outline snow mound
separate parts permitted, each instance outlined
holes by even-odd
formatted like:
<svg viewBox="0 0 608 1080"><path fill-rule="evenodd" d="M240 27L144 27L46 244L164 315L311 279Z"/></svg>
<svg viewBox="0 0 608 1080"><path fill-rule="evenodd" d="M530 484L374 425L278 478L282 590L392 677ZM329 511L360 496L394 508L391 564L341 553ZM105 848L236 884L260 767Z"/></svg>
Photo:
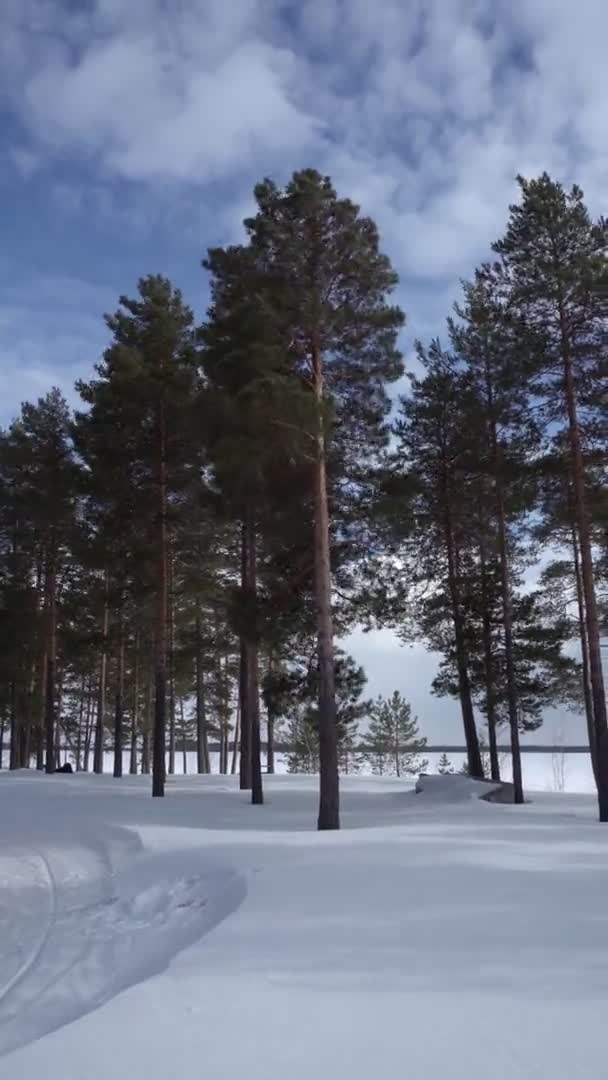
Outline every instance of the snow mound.
<svg viewBox="0 0 608 1080"><path fill-rule="evenodd" d="M485 799L494 792L499 791L503 785L499 782L477 780L462 774L431 775L421 774L415 786L416 794L421 794L431 801L444 803L459 802L475 799Z"/></svg>

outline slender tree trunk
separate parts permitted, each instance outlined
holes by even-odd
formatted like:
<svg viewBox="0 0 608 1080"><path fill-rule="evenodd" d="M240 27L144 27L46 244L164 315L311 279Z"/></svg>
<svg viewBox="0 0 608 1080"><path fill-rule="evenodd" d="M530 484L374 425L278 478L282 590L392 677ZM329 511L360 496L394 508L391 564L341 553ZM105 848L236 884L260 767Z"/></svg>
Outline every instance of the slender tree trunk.
<svg viewBox="0 0 608 1080"><path fill-rule="evenodd" d="M99 678L93 766L94 774L103 774L105 729L106 693L107 671L107 645L109 622L109 571L106 570L104 588L104 601Z"/></svg>
<svg viewBox="0 0 608 1080"><path fill-rule="evenodd" d="M497 480L496 494L497 506L498 538L505 647L508 704L514 797L514 803L521 805L524 801L522 765L519 732L519 722L516 677L514 659L512 603L509 560L506 533L506 527L503 498L500 485Z"/></svg>
<svg viewBox="0 0 608 1080"><path fill-rule="evenodd" d="M169 764L168 771L170 775L175 775L176 741L176 710L175 687L175 626L173 557L169 553L168 560L168 612L169 616L168 629L169 686Z"/></svg>
<svg viewBox="0 0 608 1080"><path fill-rule="evenodd" d="M130 748L129 771L130 775L137 775L137 745L139 722L139 632L137 626L135 630L134 653L133 690L133 697L131 719L131 731Z"/></svg>
<svg viewBox="0 0 608 1080"><path fill-rule="evenodd" d="M498 753L495 701L495 678L490 607L490 598L487 586L487 567L485 553L485 544L482 536L480 540L480 560L482 599L482 627L484 662L484 673L486 693L486 714L487 718L491 779L500 783L500 765Z"/></svg>
<svg viewBox="0 0 608 1080"><path fill-rule="evenodd" d="M447 494L444 490L445 507L444 522L444 535L448 567L448 586L451 605L460 700L467 751L468 772L470 776L480 779L484 777L483 766L473 707L469 674L469 665L461 606L459 572L457 566L450 509L447 499Z"/></svg>
<svg viewBox="0 0 608 1080"><path fill-rule="evenodd" d="M247 656L245 690L243 701L247 703L247 711L249 719L252 805L260 805L264 803L261 759L258 642L256 636L244 641ZM253 611L257 600L257 542L255 521L250 508L247 513L244 530L245 566L244 593L250 599ZM258 632L254 626L254 633Z"/></svg>
<svg viewBox="0 0 608 1080"><path fill-rule="evenodd" d="M582 676L585 711L592 768L596 785L598 788L599 780L597 757L597 742L593 709L593 702L590 683L588 647L583 588L578 540L574 522L571 529L578 612L579 630L581 644L582 664Z"/></svg>
<svg viewBox="0 0 608 1080"><path fill-rule="evenodd" d="M89 770L90 749L93 727L93 716L94 684L93 677L91 674L88 681L86 710L85 729L83 764L83 770L87 773Z"/></svg>
<svg viewBox="0 0 608 1080"><path fill-rule="evenodd" d="M62 763L61 758L61 751L62 747L61 738L63 733L64 735L64 749L66 741L63 731L62 718L64 683L64 663L59 668L56 681L57 685L56 713L55 732L55 754L56 768L60 768Z"/></svg>
<svg viewBox="0 0 608 1080"><path fill-rule="evenodd" d="M36 748L36 770L43 771L45 763L44 759L45 727L46 685L47 655L45 640L45 646L42 651L40 659L39 682L39 691L37 705L38 714Z"/></svg>
<svg viewBox="0 0 608 1080"><path fill-rule="evenodd" d="M166 450L166 421L164 400L159 401L157 421L157 480L158 498L157 583L155 631L155 699L153 753L153 781L152 796L157 797L164 797L166 764L165 755L167 671L167 624L168 602L167 563L167 473Z"/></svg>
<svg viewBox="0 0 608 1080"><path fill-rule="evenodd" d="M6 725L6 721L7 707L4 703L0 709L0 769L4 767L4 741Z"/></svg>
<svg viewBox="0 0 608 1080"><path fill-rule="evenodd" d="M326 448L324 424L324 389L323 364L319 343L316 339L311 342L311 362L318 417L316 456L314 471L314 587L316 613L319 686L319 738L320 784L318 822L318 830L334 830L340 828L339 778L335 688L335 670L329 511L326 466Z"/></svg>
<svg viewBox="0 0 608 1080"><path fill-rule="evenodd" d="M180 695L179 702L180 718L182 741L182 755L183 775L186 776L188 771L187 760L187 739L185 722L184 717L184 710L183 699Z"/></svg>
<svg viewBox="0 0 608 1080"><path fill-rule="evenodd" d="M79 705L77 734L75 756L75 769L77 772L81 771L82 757L83 731L85 711L86 687L86 678L83 674L81 681L81 685L79 699Z"/></svg>
<svg viewBox="0 0 608 1080"><path fill-rule="evenodd" d="M267 773L271 776L275 771L275 719L272 704L269 696L267 708ZM268 674L270 679L272 678L274 667L273 655L270 655L269 660Z"/></svg>
<svg viewBox="0 0 608 1080"><path fill-rule="evenodd" d="M240 727L241 705L240 695L238 695L236 714L235 726L233 742L233 746L230 771L231 775L236 775L240 741Z"/></svg>
<svg viewBox="0 0 608 1080"><path fill-rule="evenodd" d="M45 703L45 770L48 775L55 772L55 730L56 632L56 581L55 566L51 558L47 568L45 588L46 592L47 622L48 626L46 672Z"/></svg>
<svg viewBox="0 0 608 1080"><path fill-rule="evenodd" d="M145 704L142 732L141 769L142 774L146 775L150 775L150 740L153 720L154 682L153 673L151 670L148 680L148 685Z"/></svg>
<svg viewBox="0 0 608 1080"><path fill-rule="evenodd" d="M202 632L200 611L197 606L196 623L196 712L197 734L197 770L199 774L210 773L210 762L205 705L205 692L203 665Z"/></svg>
<svg viewBox="0 0 608 1080"><path fill-rule="evenodd" d="M123 774L123 725L124 703L124 662L125 656L124 633L124 616L121 599L121 609L119 615L117 661L114 724L114 759L113 774L114 778L121 778Z"/></svg>
<svg viewBox="0 0 608 1080"><path fill-rule="evenodd" d="M10 683L10 741L9 764L9 769L14 770L18 769L18 727L17 704L17 691L15 678Z"/></svg>
<svg viewBox="0 0 608 1080"><path fill-rule="evenodd" d="M245 639L241 634L240 643L239 691L241 729L240 748L240 790L252 790L252 760L251 755L252 733L252 719L250 711L250 701L248 693L249 681L249 667L252 655ZM248 566L248 544L249 534L246 516L242 523L241 534L241 588L244 594L247 588Z"/></svg>
<svg viewBox="0 0 608 1080"><path fill-rule="evenodd" d="M560 317L562 337L562 355L564 366L564 392L568 423L575 514L580 548L580 557L588 651L589 671L595 730L599 818L601 822L608 822L608 721L601 653L599 623L595 590L590 527L585 488L585 472L578 419L576 395L569 342L563 306L560 300Z"/></svg>

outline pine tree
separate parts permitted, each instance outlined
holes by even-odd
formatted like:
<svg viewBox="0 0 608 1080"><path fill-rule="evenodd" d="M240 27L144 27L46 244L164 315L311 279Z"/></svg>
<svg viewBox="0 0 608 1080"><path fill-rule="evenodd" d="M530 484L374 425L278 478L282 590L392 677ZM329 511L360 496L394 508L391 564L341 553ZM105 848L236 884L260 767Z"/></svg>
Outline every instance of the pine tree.
<svg viewBox="0 0 608 1080"><path fill-rule="evenodd" d="M445 751L441 756L438 765L437 770L438 774L443 775L450 775L454 773L454 769Z"/></svg>
<svg viewBox="0 0 608 1080"><path fill-rule="evenodd" d="M345 472L386 439L385 419L389 406L384 383L400 376L401 366L395 336L404 319L399 309L387 305L386 298L397 282L389 261L379 252L377 229L350 201L338 199L329 179L311 170L296 173L283 191L269 180L256 187L257 215L246 222L255 258L264 268L267 286L259 299L268 320L277 327L290 362L289 380L302 399L302 423L309 437L307 456L312 459L312 480L314 539L314 586L317 626L319 680L320 784L319 829L339 828L339 796L334 657L334 616L332 608L331 496L332 460Z"/></svg>
<svg viewBox="0 0 608 1080"><path fill-rule="evenodd" d="M509 302L533 336L534 380L530 390L545 407L546 420L559 418L564 426L580 555L590 681L593 704L600 821L608 821L608 721L602 664L584 444L586 424L605 409L606 320L607 316L606 257L608 230L605 220L593 223L584 204L582 191L576 185L568 192L545 173L539 179L527 181L520 177L521 204L512 206L505 236L493 246L500 258L510 289Z"/></svg>
<svg viewBox="0 0 608 1080"><path fill-rule="evenodd" d="M397 690L388 698L379 697L370 708L369 731L363 742L363 752L375 772L382 774L386 773L400 776L424 771L429 763L418 756L426 749L427 741L419 736L418 723L417 718L411 716L411 706Z"/></svg>

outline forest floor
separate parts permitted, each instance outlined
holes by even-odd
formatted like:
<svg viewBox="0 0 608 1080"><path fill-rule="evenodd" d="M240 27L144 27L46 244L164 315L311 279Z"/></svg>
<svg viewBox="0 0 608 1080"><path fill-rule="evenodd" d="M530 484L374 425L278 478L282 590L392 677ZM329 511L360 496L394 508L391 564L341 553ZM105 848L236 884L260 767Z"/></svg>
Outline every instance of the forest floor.
<svg viewBox="0 0 608 1080"><path fill-rule="evenodd" d="M0 1080L168 1080L173 1076L211 1080L364 1080L395 1080L395 1076L473 1080L598 1080L605 1075L605 1032L608 985L608 828L597 825L591 796L538 794L523 808L479 802L461 782L416 794L407 782L359 777L343 780L343 831L317 835L315 777L268 777L266 806L252 808L229 777L170 779L165 800L151 799L148 779L1 773L0 778Z"/></svg>

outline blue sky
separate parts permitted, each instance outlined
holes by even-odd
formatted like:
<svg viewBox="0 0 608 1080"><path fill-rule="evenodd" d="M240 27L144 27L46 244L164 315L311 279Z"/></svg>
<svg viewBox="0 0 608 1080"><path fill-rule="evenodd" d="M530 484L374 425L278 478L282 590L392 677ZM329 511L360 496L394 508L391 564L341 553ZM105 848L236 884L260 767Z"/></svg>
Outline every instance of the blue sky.
<svg viewBox="0 0 608 1080"><path fill-rule="evenodd" d="M11 418L24 398L36 397L56 383L70 396L74 378L90 371L106 340L102 314L146 272L168 272L199 314L205 309L205 279L199 263L209 245L235 240L251 203L252 185L265 174L283 181L294 168L312 165L331 175L340 193L353 197L375 218L401 279L399 298L409 318L403 346L408 356L413 338L440 332L462 276L468 276L502 230L518 172L531 176L546 168L559 179L580 182L595 213L604 212L608 180L608 80L605 73L608 7L603 0L357 0L47 0L1 0L0 32L0 424ZM411 662L376 639L373 681L386 688L397 666ZM421 688L420 710L429 706Z"/></svg>

